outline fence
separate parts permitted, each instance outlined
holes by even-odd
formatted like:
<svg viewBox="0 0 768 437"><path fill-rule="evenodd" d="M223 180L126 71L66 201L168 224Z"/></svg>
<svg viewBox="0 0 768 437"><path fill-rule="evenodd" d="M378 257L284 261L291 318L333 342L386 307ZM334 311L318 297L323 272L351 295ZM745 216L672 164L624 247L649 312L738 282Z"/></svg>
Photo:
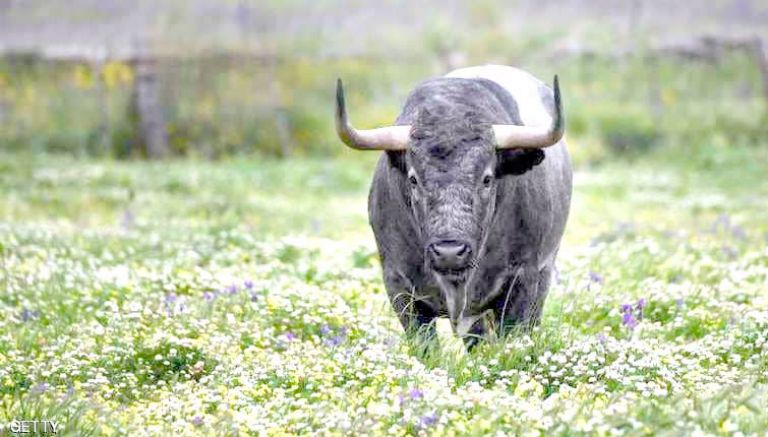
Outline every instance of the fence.
<svg viewBox="0 0 768 437"><path fill-rule="evenodd" d="M286 156L294 154L335 153L338 149L332 126L332 91L336 76L347 78L353 117L361 127L390 124L408 90L421 80L442 70L447 62L472 62L466 55L437 53L434 59L312 58L287 58L221 53L185 58L144 54L116 59L102 53L98 55L55 57L25 54L8 55L0 60L0 147L39 151L64 151L81 155L160 158L177 154L214 158L241 153ZM650 129L657 129L658 111L695 113L694 106L708 105L725 113L733 102L752 109L760 94L768 107L768 64L762 39L721 39L709 37L676 46L663 46L635 52L601 53L585 51L549 51L531 60L534 70L559 70L565 81L571 131L578 136L597 123L602 130L615 121L615 107L651 115ZM625 129L626 121L620 121L614 129Z"/></svg>

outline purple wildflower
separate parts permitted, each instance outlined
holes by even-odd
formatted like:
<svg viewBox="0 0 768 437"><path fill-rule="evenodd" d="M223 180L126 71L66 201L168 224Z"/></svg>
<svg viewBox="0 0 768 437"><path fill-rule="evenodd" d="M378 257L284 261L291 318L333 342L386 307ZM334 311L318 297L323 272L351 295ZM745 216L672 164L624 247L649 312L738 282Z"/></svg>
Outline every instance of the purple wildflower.
<svg viewBox="0 0 768 437"><path fill-rule="evenodd" d="M328 346L337 346L343 343L347 337L347 327L342 327L337 330L337 334L332 337L327 339L324 343ZM329 336L334 333L334 329L328 324L321 326L320 331L321 335L325 336Z"/></svg>
<svg viewBox="0 0 768 437"><path fill-rule="evenodd" d="M254 285L253 281L249 280L246 280L244 283L244 287L248 290L252 290L254 286Z"/></svg>
<svg viewBox="0 0 768 437"><path fill-rule="evenodd" d="M215 294L209 291L206 291L203 295L203 299L207 301L211 301L215 298Z"/></svg>
<svg viewBox="0 0 768 437"><path fill-rule="evenodd" d="M424 396L424 392L417 388L413 388L408 393L411 399L422 399Z"/></svg>
<svg viewBox="0 0 768 437"><path fill-rule="evenodd" d="M641 300L640 298L636 304L637 314L637 316L638 320L642 320L644 315L644 308L646 307L647 303L646 299L645 298L641 298Z"/></svg>
<svg viewBox="0 0 768 437"><path fill-rule="evenodd" d="M437 422L438 418L437 414L435 412L431 412L421 417L419 423L421 427L428 427L433 425Z"/></svg>
<svg viewBox="0 0 768 437"><path fill-rule="evenodd" d="M284 334L284 336L286 340L291 341L295 340L298 337L292 332L288 332Z"/></svg>
<svg viewBox="0 0 768 437"><path fill-rule="evenodd" d="M637 326L638 322L631 311L628 311L623 313L622 318L622 324L630 329L634 329Z"/></svg>
<svg viewBox="0 0 768 437"><path fill-rule="evenodd" d="M634 329L639 322L634 313L635 306L631 304L621 304L622 320L622 324L630 329ZM642 310L641 307L638 305L638 310L641 314Z"/></svg>
<svg viewBox="0 0 768 437"><path fill-rule="evenodd" d="M683 298L680 298L676 299L676 306L678 309L682 309L685 304L685 302Z"/></svg>
<svg viewBox="0 0 768 437"><path fill-rule="evenodd" d="M40 312L36 310L32 311L26 308L24 308L21 315L23 321L26 322L33 319L37 318L40 314Z"/></svg>
<svg viewBox="0 0 768 437"><path fill-rule="evenodd" d="M236 284L230 284L226 289L227 292L231 295L233 295L237 293L238 289Z"/></svg>
<svg viewBox="0 0 768 437"><path fill-rule="evenodd" d="M43 394L44 393L48 390L49 386L47 383L43 382L35 386L32 391L35 393L39 394Z"/></svg>
<svg viewBox="0 0 768 437"><path fill-rule="evenodd" d="M125 230L129 230L134 227L135 223L135 217L134 213L129 209L131 208L126 208L123 213L121 217L120 222L121 227Z"/></svg>
<svg viewBox="0 0 768 437"><path fill-rule="evenodd" d="M747 237L746 233L742 227L738 225L734 225L731 229L732 233L734 237L740 240L745 240L748 238Z"/></svg>
<svg viewBox="0 0 768 437"><path fill-rule="evenodd" d="M589 280L594 283L598 283L600 284L604 283L604 279L601 275L596 272L590 270L589 275Z"/></svg>
<svg viewBox="0 0 768 437"><path fill-rule="evenodd" d="M328 346L332 347L340 345L344 340L345 338L342 336L335 336L331 338L326 340L325 343Z"/></svg>
<svg viewBox="0 0 768 437"><path fill-rule="evenodd" d="M398 403L401 407L405 402L405 397L401 394L399 394L400 395L397 395Z"/></svg>
<svg viewBox="0 0 768 437"><path fill-rule="evenodd" d="M204 419L200 416L196 416L192 419L191 423L195 426L199 427L203 425L204 423Z"/></svg>

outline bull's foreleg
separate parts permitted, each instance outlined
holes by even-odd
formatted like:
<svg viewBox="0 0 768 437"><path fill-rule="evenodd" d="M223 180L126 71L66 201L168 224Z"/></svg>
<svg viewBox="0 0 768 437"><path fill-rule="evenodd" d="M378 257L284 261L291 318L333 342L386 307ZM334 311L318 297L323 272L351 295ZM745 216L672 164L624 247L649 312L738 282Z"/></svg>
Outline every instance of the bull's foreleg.
<svg viewBox="0 0 768 437"><path fill-rule="evenodd" d="M528 329L538 324L541 318L544 302L549 289L552 271L548 266L541 270L533 268L521 267L511 277L508 283L506 291L501 293L494 301L493 307L496 318L496 326L500 326L500 333L505 334L514 329Z"/></svg>
<svg viewBox="0 0 768 437"><path fill-rule="evenodd" d="M437 338L435 322L437 315L428 305L421 303L417 297L416 289L410 281L397 272L389 272L385 271L384 278L385 285L390 302L396 314L408 337L419 342L434 342Z"/></svg>

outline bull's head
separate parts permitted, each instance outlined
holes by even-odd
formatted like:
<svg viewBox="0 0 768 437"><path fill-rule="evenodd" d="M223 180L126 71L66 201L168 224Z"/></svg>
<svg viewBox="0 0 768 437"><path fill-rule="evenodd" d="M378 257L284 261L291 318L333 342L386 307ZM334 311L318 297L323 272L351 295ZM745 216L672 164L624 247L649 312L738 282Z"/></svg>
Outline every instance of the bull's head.
<svg viewBox="0 0 768 437"><path fill-rule="evenodd" d="M392 126L367 130L355 130L348 122L342 85L340 79L337 84L336 129L341 140L349 147L360 150L379 150L405 153L401 160L405 178L404 193L420 235L425 262L438 279L454 289L467 280L481 253L494 212L497 180L505 173L502 156L519 154L529 156L530 167L543 159L540 149L555 145L563 136L564 124L558 80L555 76L554 85L555 112L551 126L541 127L510 125L494 125L484 122L474 113L455 108L430 112L423 109L411 126ZM452 296L447 295L449 313L452 309Z"/></svg>

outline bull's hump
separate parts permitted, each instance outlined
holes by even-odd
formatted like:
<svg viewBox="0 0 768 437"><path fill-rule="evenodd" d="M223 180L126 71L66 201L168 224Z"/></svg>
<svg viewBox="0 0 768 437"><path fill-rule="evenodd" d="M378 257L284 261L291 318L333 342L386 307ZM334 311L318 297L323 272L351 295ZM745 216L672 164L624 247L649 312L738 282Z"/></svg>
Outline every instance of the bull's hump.
<svg viewBox="0 0 768 437"><path fill-rule="evenodd" d="M526 71L512 67L499 65L485 65L480 66L461 68L448 73L445 77L452 78L479 79L478 78L490 80L498 84L512 95L517 104L520 117L523 124L533 126L547 126L551 124L552 120L550 113L545 104L545 99L550 91L544 83Z"/></svg>

